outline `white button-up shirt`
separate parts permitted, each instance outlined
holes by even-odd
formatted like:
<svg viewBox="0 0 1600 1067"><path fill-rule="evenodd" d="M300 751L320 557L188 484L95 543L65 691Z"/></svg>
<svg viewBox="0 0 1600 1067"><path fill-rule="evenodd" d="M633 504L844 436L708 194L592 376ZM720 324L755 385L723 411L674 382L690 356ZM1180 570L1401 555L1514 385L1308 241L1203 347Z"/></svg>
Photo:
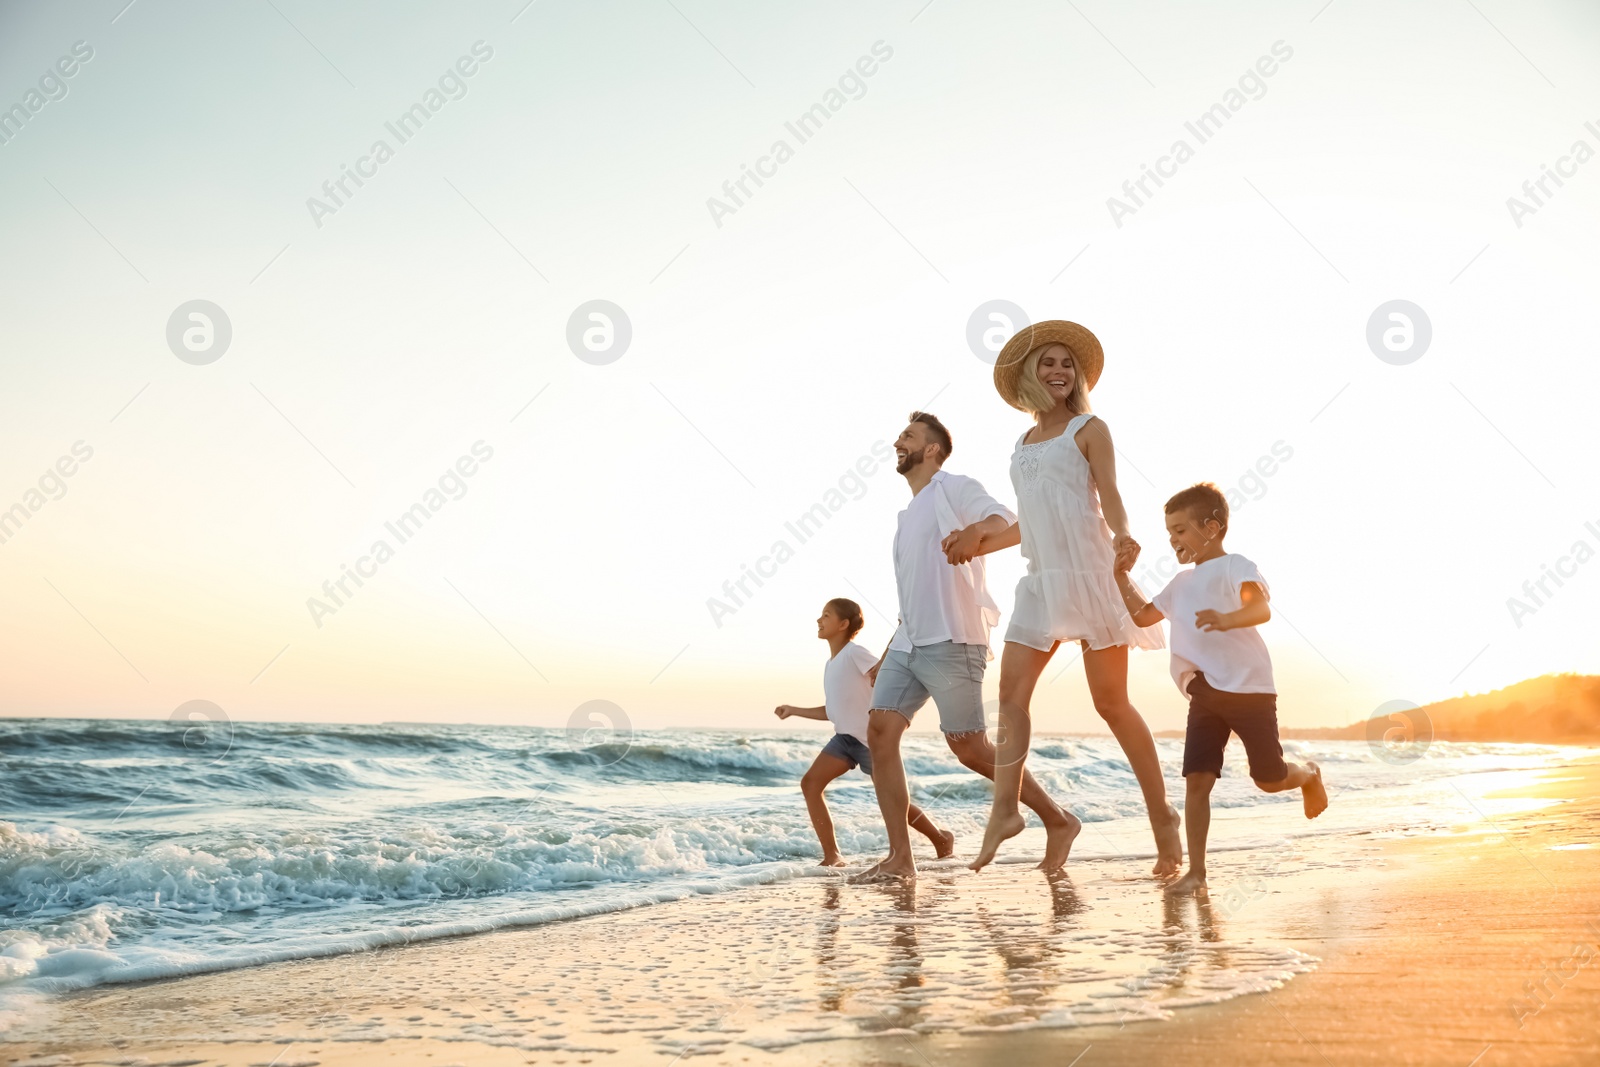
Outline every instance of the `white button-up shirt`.
<svg viewBox="0 0 1600 1067"><path fill-rule="evenodd" d="M987 590L983 556L961 565L951 565L939 545L947 534L997 514L1014 524L1017 516L990 496L976 479L939 471L899 515L893 550L901 623L888 645L892 650L908 652L914 647L949 641L961 644L979 644L988 649L990 629L999 621L999 608Z"/></svg>

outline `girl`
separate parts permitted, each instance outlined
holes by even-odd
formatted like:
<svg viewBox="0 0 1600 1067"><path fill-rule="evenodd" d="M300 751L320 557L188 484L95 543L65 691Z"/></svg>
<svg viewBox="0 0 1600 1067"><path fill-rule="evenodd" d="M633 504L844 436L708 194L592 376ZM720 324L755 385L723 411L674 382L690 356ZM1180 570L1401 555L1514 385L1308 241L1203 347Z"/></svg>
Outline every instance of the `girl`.
<svg viewBox="0 0 1600 1067"><path fill-rule="evenodd" d="M852 640L865 624L860 607L852 600L838 598L828 601L817 621L817 636L828 642L831 654L823 673L825 705L817 707L778 706L774 713L782 720L792 716L831 721L836 732L800 781L812 824L823 850L822 866L837 867L846 865L837 848L831 817L822 794L831 781L859 766L869 778L872 773L871 756L866 742L869 711L878 656ZM929 838L941 859L953 854L954 835L936 826L926 813L912 803L908 817L909 825Z"/></svg>
<svg viewBox="0 0 1600 1067"><path fill-rule="evenodd" d="M994 368L996 389L1009 404L1032 414L1036 423L1016 444L1010 469L1018 500L1018 522L997 536L961 530L948 536L944 545L952 563L1020 543L1029 571L1019 583L1002 659L994 802L983 845L971 868L980 869L993 860L1000 844L1025 826L1018 808L1020 782L1031 736L1030 700L1039 677L1061 641L1079 641L1091 698L1125 752L1142 789L1157 846L1156 877L1176 876L1183 860L1178 811L1168 804L1157 752L1149 728L1128 700L1126 681L1128 647L1164 648L1160 625L1142 628L1132 623L1117 586L1113 565L1117 551L1138 552L1116 484L1114 447L1106 424L1091 413L1088 396L1103 368L1103 350L1091 331L1075 323L1056 320L1025 327L1004 346Z"/></svg>

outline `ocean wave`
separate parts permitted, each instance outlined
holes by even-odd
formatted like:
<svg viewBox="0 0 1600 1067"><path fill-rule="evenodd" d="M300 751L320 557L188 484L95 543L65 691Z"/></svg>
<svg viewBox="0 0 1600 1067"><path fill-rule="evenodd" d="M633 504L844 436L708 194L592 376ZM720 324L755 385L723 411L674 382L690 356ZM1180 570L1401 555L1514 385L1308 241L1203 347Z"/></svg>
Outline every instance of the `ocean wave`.
<svg viewBox="0 0 1600 1067"><path fill-rule="evenodd" d="M236 724L222 759L191 749L171 722L0 721L0 808L13 820L0 827L0 985L11 994L57 984L154 977L365 948L407 939L593 914L809 869L820 854L797 784L829 736L825 729L734 731L657 730L602 744L568 731L486 727ZM1116 742L1108 737L1036 737L1028 766L1046 790L1096 829L1092 843L1127 853L1150 842L1141 792ZM1528 746L1435 744L1412 765L1385 764L1362 742L1285 742L1290 759L1314 758L1328 767L1344 812L1452 773L1533 765L1559 756L1558 750ZM970 841L987 817L993 786L961 766L938 735L919 732L903 742L903 756L916 802ZM854 772L828 790L839 847L850 856L880 855L886 841L871 782ZM1269 805L1298 803L1253 789L1236 745L1212 802L1217 808L1260 809L1259 836L1289 832ZM1170 797L1182 797L1181 741L1158 741Z"/></svg>

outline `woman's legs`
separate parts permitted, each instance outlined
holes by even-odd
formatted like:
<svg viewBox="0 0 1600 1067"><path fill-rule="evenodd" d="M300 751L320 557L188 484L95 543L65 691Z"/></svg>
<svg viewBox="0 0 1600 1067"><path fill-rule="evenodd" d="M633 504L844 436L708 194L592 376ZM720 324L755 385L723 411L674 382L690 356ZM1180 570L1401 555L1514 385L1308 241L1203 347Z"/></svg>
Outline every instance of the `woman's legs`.
<svg viewBox="0 0 1600 1067"><path fill-rule="evenodd" d="M1182 864L1182 844L1179 832L1179 814L1168 803L1158 755L1148 726L1130 702L1127 693L1127 669L1128 647L1123 645L1097 650L1085 650L1083 658L1090 694L1097 711L1105 721L1120 744L1140 785L1155 836L1159 856L1152 872L1159 878L1178 874Z"/></svg>
<svg viewBox="0 0 1600 1067"><path fill-rule="evenodd" d="M1029 707L1036 683L1056 649L1045 652L1009 640L1003 647L998 714L999 725L994 768L994 795L991 813L978 857L970 866L976 870L992 862L1001 843L1020 832L1026 825L1019 804L1026 759L1031 739L1031 719Z"/></svg>

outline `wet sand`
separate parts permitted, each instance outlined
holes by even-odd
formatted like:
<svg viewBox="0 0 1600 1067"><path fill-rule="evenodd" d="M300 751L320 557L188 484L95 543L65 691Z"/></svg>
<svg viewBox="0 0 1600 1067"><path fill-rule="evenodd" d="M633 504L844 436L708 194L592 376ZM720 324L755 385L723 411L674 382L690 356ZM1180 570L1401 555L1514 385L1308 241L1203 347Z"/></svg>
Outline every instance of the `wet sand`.
<svg viewBox="0 0 1600 1067"><path fill-rule="evenodd" d="M60 997L0 1043L0 1063L229 1064L669 1064L680 1062L933 1065L1185 1063L1248 1064L1574 1064L1600 1061L1600 761L1545 775L1479 776L1461 781L1463 823L1448 835L1344 834L1286 840L1275 848L1216 852L1208 900L1164 898L1143 857L1075 863L1066 877L1049 878L1023 864L1000 864L976 875L957 864L928 864L914 888L850 887L832 873L572 922L140 985L102 987ZM1226 811L1212 825L1217 844L1227 845Z"/></svg>

